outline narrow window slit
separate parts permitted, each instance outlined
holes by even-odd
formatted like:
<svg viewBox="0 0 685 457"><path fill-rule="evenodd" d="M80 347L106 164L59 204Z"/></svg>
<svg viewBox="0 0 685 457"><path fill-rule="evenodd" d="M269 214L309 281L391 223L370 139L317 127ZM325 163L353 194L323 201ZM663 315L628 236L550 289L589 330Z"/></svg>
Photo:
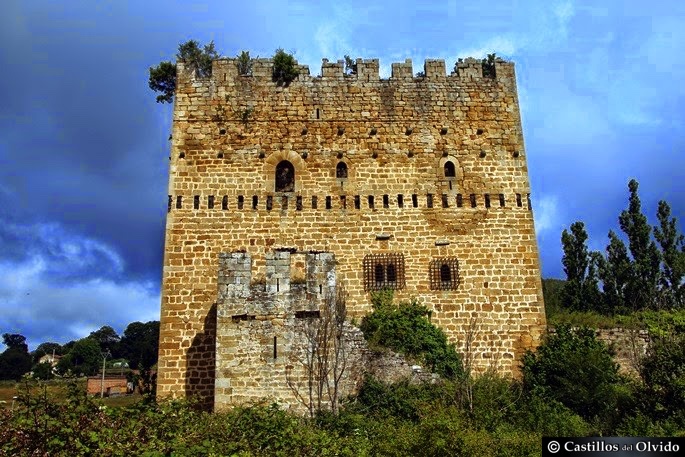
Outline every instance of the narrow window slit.
<svg viewBox="0 0 685 457"><path fill-rule="evenodd" d="M269 196L271 195L267 196L266 205L266 207L267 211L271 211L273 207L273 196Z"/></svg>
<svg viewBox="0 0 685 457"><path fill-rule="evenodd" d="M368 204L369 208L373 209L374 207L374 196L370 195L368 197Z"/></svg>
<svg viewBox="0 0 685 457"><path fill-rule="evenodd" d="M238 209L242 210L244 205L244 197L241 195L239 195L237 201L238 199L237 203Z"/></svg>
<svg viewBox="0 0 685 457"><path fill-rule="evenodd" d="M419 207L418 206L418 198L417 194L412 194L412 206L415 208Z"/></svg>
<svg viewBox="0 0 685 457"><path fill-rule="evenodd" d="M490 208L491 204L490 203L490 195L488 194L484 194L485 206L486 208Z"/></svg>
<svg viewBox="0 0 685 457"><path fill-rule="evenodd" d="M275 335L273 338L273 352L274 360L278 359L277 358L277 338Z"/></svg>
<svg viewBox="0 0 685 457"><path fill-rule="evenodd" d="M228 196L223 196L222 201L222 210L227 210L228 208Z"/></svg>
<svg viewBox="0 0 685 457"><path fill-rule="evenodd" d="M326 205L326 209L329 210L332 208L331 198L330 196L326 196L325 205Z"/></svg>
<svg viewBox="0 0 685 457"><path fill-rule="evenodd" d="M317 196L312 196L311 205L312 209L317 209L318 201L318 200Z"/></svg>
<svg viewBox="0 0 685 457"><path fill-rule="evenodd" d="M173 199L171 195L168 195L168 212L170 212L172 207L172 203Z"/></svg>
<svg viewBox="0 0 685 457"><path fill-rule="evenodd" d="M517 207L522 207L522 203L521 194L517 193L516 196L516 201Z"/></svg>
<svg viewBox="0 0 685 457"><path fill-rule="evenodd" d="M470 194L470 204L472 208L475 208L477 206L476 203L476 195L474 194Z"/></svg>
<svg viewBox="0 0 685 457"><path fill-rule="evenodd" d="M403 196L402 194L398 194L397 196L397 200L398 206L399 208L403 208Z"/></svg>
<svg viewBox="0 0 685 457"><path fill-rule="evenodd" d="M360 197L361 196L357 195L355 196L354 197L354 205L355 209L360 209Z"/></svg>
<svg viewBox="0 0 685 457"><path fill-rule="evenodd" d="M499 196L499 201L500 207L504 207L505 205L505 199L504 194L500 193Z"/></svg>
<svg viewBox="0 0 685 457"><path fill-rule="evenodd" d="M303 204L302 203L302 196L297 196L296 199L296 210L298 211L302 211Z"/></svg>
<svg viewBox="0 0 685 457"><path fill-rule="evenodd" d="M449 207L448 202L448 195L446 194L442 194L442 206L443 208L447 208Z"/></svg>
<svg viewBox="0 0 685 457"><path fill-rule="evenodd" d="M258 195L257 197L256 195L252 197L252 208L253 210L257 210L258 208Z"/></svg>
<svg viewBox="0 0 685 457"><path fill-rule="evenodd" d="M195 195L194 198L194 209L199 209L199 201L200 197L199 195Z"/></svg>
<svg viewBox="0 0 685 457"><path fill-rule="evenodd" d="M208 197L208 209L213 209L214 207L214 197L215 196L211 195L209 196Z"/></svg>
<svg viewBox="0 0 685 457"><path fill-rule="evenodd" d="M429 208L433 208L433 194L427 194L427 207Z"/></svg>
<svg viewBox="0 0 685 457"><path fill-rule="evenodd" d="M462 194L457 194L456 199L456 203L458 208L464 207L463 206L463 198Z"/></svg>
<svg viewBox="0 0 685 457"><path fill-rule="evenodd" d="M389 208L389 197L386 193L386 195L383 195L383 207L385 208Z"/></svg>
<svg viewBox="0 0 685 457"><path fill-rule="evenodd" d="M178 195L176 199L176 207L177 209L181 209L182 207L182 196Z"/></svg>

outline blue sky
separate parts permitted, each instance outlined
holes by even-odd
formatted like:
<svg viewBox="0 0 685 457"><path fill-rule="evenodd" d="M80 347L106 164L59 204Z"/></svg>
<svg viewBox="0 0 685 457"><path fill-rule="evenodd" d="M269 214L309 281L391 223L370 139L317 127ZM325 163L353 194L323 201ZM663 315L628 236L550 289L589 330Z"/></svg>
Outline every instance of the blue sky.
<svg viewBox="0 0 685 457"><path fill-rule="evenodd" d="M107 324L121 332L129 322L158 319L164 233L171 107L154 103L155 95L147 87L148 67L173 58L179 43L194 38L204 43L213 40L222 55L234 56L243 50L265 58L282 46L317 75L323 58L337 60L345 56L381 59L381 77L389 76L391 63L413 58L415 72L421 70L424 58L443 58L450 69L458 57L482 57L489 51L515 61L536 224L544 277L562 277L560 232L578 219L588 226L591 249L604 250L609 229L618 227L617 216L627 205L629 178L637 178L644 211L654 224L657 201L667 199L680 223L685 216L684 180L685 107L685 5L678 1L627 2L519 1L485 2L346 1L330 2L284 1L226 2L156 1L137 2L4 0L0 20L0 331L26 335L32 348L44 341L67 342Z"/></svg>

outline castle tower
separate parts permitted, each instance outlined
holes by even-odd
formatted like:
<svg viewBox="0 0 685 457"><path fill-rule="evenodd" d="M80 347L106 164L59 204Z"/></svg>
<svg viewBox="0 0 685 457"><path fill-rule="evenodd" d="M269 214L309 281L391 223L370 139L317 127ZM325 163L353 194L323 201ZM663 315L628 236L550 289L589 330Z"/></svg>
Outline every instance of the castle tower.
<svg viewBox="0 0 685 457"><path fill-rule="evenodd" d="M310 76L307 66L300 66L300 76L286 86L272 82L272 61L255 59L251 76L239 75L235 59L214 60L211 78L197 78L179 62L174 112L164 264L158 374L158 396L198 395L209 405L237 401L229 389L242 384L247 393L250 381L234 370L225 371L227 349L258 316L287 321L307 303L312 313L330 285L343 283L348 293L348 318L359 318L370 311L370 291L392 287L398 300L416 297L433 311L432 319L463 352L468 336L473 341L469 348L476 370L494 367L502 373L516 374L523 352L538 345L545 323L539 263L513 63L496 60L492 68L467 58L448 76L443 60L426 60L423 77L415 77L411 61L393 64L390 79L379 79L379 60L356 60L356 74L345 74L343 62L323 62L321 76ZM332 255L334 271L307 255ZM259 351L273 350L273 339L262 341Z"/></svg>

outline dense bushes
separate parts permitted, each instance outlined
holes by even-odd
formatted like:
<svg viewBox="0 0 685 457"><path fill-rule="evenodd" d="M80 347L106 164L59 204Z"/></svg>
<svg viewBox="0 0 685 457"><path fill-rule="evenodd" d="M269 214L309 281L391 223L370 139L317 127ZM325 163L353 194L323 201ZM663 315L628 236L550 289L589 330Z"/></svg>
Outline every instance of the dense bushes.
<svg viewBox="0 0 685 457"><path fill-rule="evenodd" d="M448 379L454 379L463 374L462 364L460 358L452 344L448 344L445 333L441 329L430 322L430 311L424 306L414 300L396 305L392 303L392 291L381 291L372 295L373 312L364 317L360 327L371 348L389 348L417 361L432 371Z"/></svg>

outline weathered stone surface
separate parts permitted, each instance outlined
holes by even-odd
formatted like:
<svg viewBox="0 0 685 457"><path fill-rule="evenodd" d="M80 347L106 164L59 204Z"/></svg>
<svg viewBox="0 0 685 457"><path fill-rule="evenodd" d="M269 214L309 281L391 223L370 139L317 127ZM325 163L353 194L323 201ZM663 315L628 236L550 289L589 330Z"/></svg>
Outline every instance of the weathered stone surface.
<svg viewBox="0 0 685 457"><path fill-rule="evenodd" d="M159 396L198 395L210 405L215 403L215 387L227 390L271 382L235 372L220 375L216 360L223 329L220 300L248 298L240 315L262 306L249 285L290 294L299 281L309 281L305 258L298 253L327 252L336 256L335 277L348 288L348 318L360 318L370 310L368 284L370 271L364 271L364 259L382 254L403 254L401 290L395 292L398 299L415 297L433 310L432 319L462 351L468 350L478 371L494 366L503 373L516 374L522 352L537 345L545 325L538 254L529 199L530 192L513 64L496 61L496 78L484 77L479 62L469 59L458 65L458 73L446 75L444 61L430 60L424 65L425 77L414 78L410 61L393 66L393 76L387 80L378 79L378 60L357 60L357 75L344 75L342 63L324 63L321 77L310 76L307 68L289 86L277 86L271 79L271 61L262 58L255 63L253 76L239 76L234 59L214 61L212 77L198 80L179 63L169 186L170 204L165 242L158 382ZM458 288L454 280L441 282L440 271L431 271L431 261L445 258L458 260ZM292 165L294 181L280 191L276 177L286 160ZM265 320L239 321L241 326L274 325L272 319L282 319L285 326L291 317L284 315ZM218 274L224 254L233 261L233 276ZM242 252L250 257L249 266L233 254ZM346 164L346 177L337 176L340 162ZM234 335L248 330L236 326ZM255 347L255 361L263 350ZM234 289L221 288L231 282Z"/></svg>

